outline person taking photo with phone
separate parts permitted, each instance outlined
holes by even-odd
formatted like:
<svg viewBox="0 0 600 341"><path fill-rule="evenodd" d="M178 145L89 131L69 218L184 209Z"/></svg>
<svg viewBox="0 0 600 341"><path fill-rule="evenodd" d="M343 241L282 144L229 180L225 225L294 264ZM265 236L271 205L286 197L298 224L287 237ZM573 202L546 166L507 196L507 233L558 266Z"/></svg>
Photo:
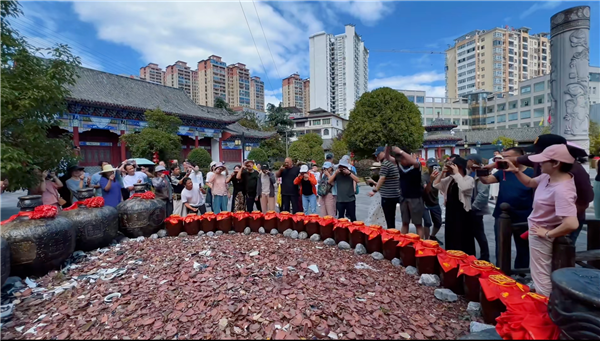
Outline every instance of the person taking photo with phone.
<svg viewBox="0 0 600 341"><path fill-rule="evenodd" d="M252 212L256 204L256 206L258 211L262 211L261 206L260 198L261 188L259 188L260 175L258 171L254 169L254 160L246 160L244 163L245 168L238 172L236 176L238 180L242 180L245 185L245 190L246 196L245 198L247 207L246 208L246 212Z"/></svg>
<svg viewBox="0 0 600 341"><path fill-rule="evenodd" d="M227 184L231 183L233 187L232 201L231 206L231 212L243 211L247 211L246 201L246 187L243 178L239 180L237 176L241 169L241 165L235 165L232 174L229 175L227 179Z"/></svg>
<svg viewBox="0 0 600 341"><path fill-rule="evenodd" d="M442 225L442 210L439 204L439 190L433 187L433 183L440 175L440 167L436 159L431 158L427 160L428 172L424 172L422 175L423 189L423 199L425 211L423 216L424 226L424 231L426 239L430 239L436 241L441 245L445 244L439 240L436 236Z"/></svg>
<svg viewBox="0 0 600 341"><path fill-rule="evenodd" d="M475 184L474 184L470 215L473 232L475 238L480 248L480 260L490 261L489 247L487 239L485 234L483 221L484 215L490 214L489 205L489 194L490 186L482 181L477 174L486 175L488 172L481 173L482 169L482 159L480 155L476 154L471 154L466 157L467 163L467 167L469 171L469 175L474 179Z"/></svg>
<svg viewBox="0 0 600 341"><path fill-rule="evenodd" d="M54 172L45 171L40 173L39 170L35 170L34 173L40 176L40 180L39 185L29 190L29 195L41 195L42 199L43 205L51 205L61 209L61 200L64 201L60 196L58 190L63 187L63 184Z"/></svg>
<svg viewBox="0 0 600 341"><path fill-rule="evenodd" d="M352 222L356 221L356 193L355 186L360 180L351 170L351 166L348 159L342 158L337 166L337 170L333 174L328 180L330 184L336 184L337 192L336 203L338 214L338 219L347 217Z"/></svg>
<svg viewBox="0 0 600 341"><path fill-rule="evenodd" d="M263 164L260 168L260 177L258 181L258 187L260 190L260 207L262 207L262 212L265 213L269 211L274 211L275 209L276 181L274 173L271 172L268 164Z"/></svg>
<svg viewBox="0 0 600 341"><path fill-rule="evenodd" d="M299 186L300 195L302 196L302 203L304 210L305 215L316 214L317 203L316 194L317 196L316 189L317 181L314 175L310 172L307 165L302 165L300 168L300 172L298 176L294 181L295 185Z"/></svg>
<svg viewBox="0 0 600 341"><path fill-rule="evenodd" d="M294 181L298 176L300 172L300 167L294 165L291 158L286 158L283 165L281 167L276 173L276 177L281 179L281 196L282 204L281 211L286 211L294 214L298 212L299 201L298 186L294 185Z"/></svg>
<svg viewBox="0 0 600 341"><path fill-rule="evenodd" d="M401 198L400 183L400 168L395 158L390 156L390 150L383 146L377 148L373 155L381 165L379 172L379 178L376 185L368 195L373 198L378 192L380 196L381 206L385 217L387 229L396 229L395 222L396 212L397 206L400 202Z"/></svg>

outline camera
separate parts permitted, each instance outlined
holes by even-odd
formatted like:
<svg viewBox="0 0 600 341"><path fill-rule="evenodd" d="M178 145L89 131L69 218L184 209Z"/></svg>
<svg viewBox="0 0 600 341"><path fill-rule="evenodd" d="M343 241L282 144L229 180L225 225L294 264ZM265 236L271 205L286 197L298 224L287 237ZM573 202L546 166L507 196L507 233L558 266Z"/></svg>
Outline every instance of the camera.
<svg viewBox="0 0 600 341"><path fill-rule="evenodd" d="M509 168L508 164L507 162L503 160L500 160L496 162L496 165L497 169L501 170L505 170Z"/></svg>
<svg viewBox="0 0 600 341"><path fill-rule="evenodd" d="M489 174L490 174L488 169L476 169L476 173L477 177L489 176Z"/></svg>
<svg viewBox="0 0 600 341"><path fill-rule="evenodd" d="M433 171L440 171L440 166L438 165L434 166L433 167Z"/></svg>

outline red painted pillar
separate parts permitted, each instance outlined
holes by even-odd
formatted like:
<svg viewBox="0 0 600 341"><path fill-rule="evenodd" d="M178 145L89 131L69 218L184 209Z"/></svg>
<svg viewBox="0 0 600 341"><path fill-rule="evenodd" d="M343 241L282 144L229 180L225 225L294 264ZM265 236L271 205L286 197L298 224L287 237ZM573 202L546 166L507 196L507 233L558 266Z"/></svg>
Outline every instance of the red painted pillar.
<svg viewBox="0 0 600 341"><path fill-rule="evenodd" d="M441 147L438 147L437 150L437 157L441 159L442 157L443 156Z"/></svg>
<svg viewBox="0 0 600 341"><path fill-rule="evenodd" d="M123 140L121 140L121 161L122 161L126 160L126 142ZM122 137L125 133L125 131L123 130L121 130L121 135Z"/></svg>
<svg viewBox="0 0 600 341"><path fill-rule="evenodd" d="M199 146L199 137L197 136L195 136L195 148L198 148Z"/></svg>
<svg viewBox="0 0 600 341"><path fill-rule="evenodd" d="M79 147L79 132L78 127L73 127L73 142L75 147Z"/></svg>

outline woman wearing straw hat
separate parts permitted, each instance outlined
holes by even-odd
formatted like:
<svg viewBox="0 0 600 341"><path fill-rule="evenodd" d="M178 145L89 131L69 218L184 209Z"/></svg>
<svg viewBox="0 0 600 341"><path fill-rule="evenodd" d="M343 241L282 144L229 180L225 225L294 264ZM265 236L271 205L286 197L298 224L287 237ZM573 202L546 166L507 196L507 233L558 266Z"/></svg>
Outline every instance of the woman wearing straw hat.
<svg viewBox="0 0 600 341"><path fill-rule="evenodd" d="M119 183L116 179L115 173L115 169L109 164L103 166L101 173L100 171L101 176L99 184L102 191L102 197L104 198L106 206L116 207L122 200L121 187Z"/></svg>

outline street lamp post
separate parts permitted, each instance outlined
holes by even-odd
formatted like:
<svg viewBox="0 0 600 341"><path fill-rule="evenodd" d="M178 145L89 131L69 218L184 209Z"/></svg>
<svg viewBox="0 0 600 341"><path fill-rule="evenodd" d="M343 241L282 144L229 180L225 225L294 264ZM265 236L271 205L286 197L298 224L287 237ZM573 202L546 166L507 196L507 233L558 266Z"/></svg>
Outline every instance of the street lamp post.
<svg viewBox="0 0 600 341"><path fill-rule="evenodd" d="M288 132L289 131L285 130L285 138L286 154L286 159L288 156Z"/></svg>

